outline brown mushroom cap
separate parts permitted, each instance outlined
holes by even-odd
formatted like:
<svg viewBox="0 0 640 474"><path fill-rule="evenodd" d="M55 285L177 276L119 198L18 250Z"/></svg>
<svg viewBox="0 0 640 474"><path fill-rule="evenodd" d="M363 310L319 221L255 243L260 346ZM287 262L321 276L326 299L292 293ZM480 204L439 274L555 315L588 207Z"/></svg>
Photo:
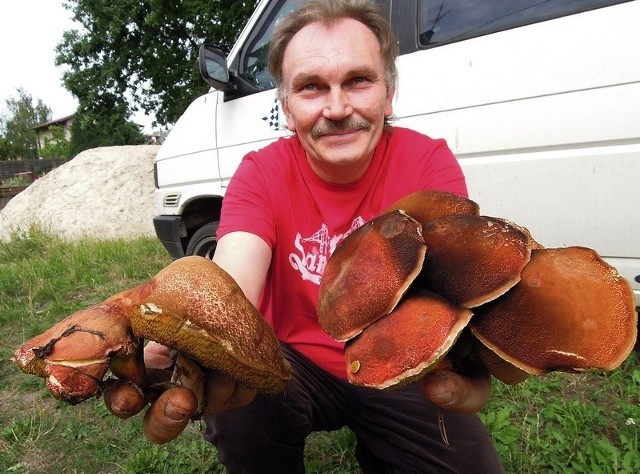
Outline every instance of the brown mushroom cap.
<svg viewBox="0 0 640 474"><path fill-rule="evenodd" d="M58 323L46 331L25 342L13 352L12 359L24 373L36 375L45 379L47 386L54 397L74 405L94 396L100 391L100 383L108 370L111 358L119 358L123 360L135 359L139 344L132 332L124 308L106 302L87 309L76 312Z"/></svg>
<svg viewBox="0 0 640 474"><path fill-rule="evenodd" d="M393 312L371 324L357 337L347 342L345 348L348 379L353 384L383 389L407 384L422 377L425 373L431 370L450 349L471 318L472 311L454 305L439 296L429 292L423 291L403 300Z"/></svg>
<svg viewBox="0 0 640 474"><path fill-rule="evenodd" d="M436 190L421 190L408 195L393 203L387 210L387 212L393 210L402 210L419 222L423 224L447 215L479 215L479 205L473 201L446 191Z"/></svg>
<svg viewBox="0 0 640 474"><path fill-rule="evenodd" d="M569 371L612 370L621 364L631 351L637 338L637 316L633 294L629 283L591 249L580 247L534 250L530 261L523 270L521 281L505 295L484 307L478 308L470 327L476 337L501 357L530 374L539 375L555 370Z"/></svg>
<svg viewBox="0 0 640 474"><path fill-rule="evenodd" d="M212 261L203 257L191 256L176 260L157 274L148 284L151 289L141 303L133 306L131 312L131 323L134 333L141 337L159 342L186 354L206 368L220 370L249 387L267 393L275 394L283 390L290 376L290 365L282 356L279 344L272 330L255 307L251 304L233 278Z"/></svg>
<svg viewBox="0 0 640 474"><path fill-rule="evenodd" d="M382 215L368 222L353 232L336 248L325 268L319 290L317 309L319 323L328 334L338 341L347 340L357 335L369 324L392 311L400 299L421 269L425 253L425 245L421 235L421 226L418 222L401 211L396 210Z"/></svg>
<svg viewBox="0 0 640 474"><path fill-rule="evenodd" d="M505 219L493 217L494 218L502 221L509 225L514 227L523 233L526 237L527 241L526 246L529 250L540 249L544 248L544 246L535 240L532 236L528 228L519 225Z"/></svg>
<svg viewBox="0 0 640 474"><path fill-rule="evenodd" d="M461 215L448 215L423 224L423 237L427 246L426 256L423 268L418 280L421 286L443 296L453 303L464 307L471 308L481 305L503 294L520 280L520 273L529 259L531 251L527 246L528 237L515 226L504 220L485 216Z"/></svg>

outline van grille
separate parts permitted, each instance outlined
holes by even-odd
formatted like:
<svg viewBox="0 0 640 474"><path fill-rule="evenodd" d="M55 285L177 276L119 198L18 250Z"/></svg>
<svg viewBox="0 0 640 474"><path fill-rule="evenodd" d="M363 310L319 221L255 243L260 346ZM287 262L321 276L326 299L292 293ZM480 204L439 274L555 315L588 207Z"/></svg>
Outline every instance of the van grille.
<svg viewBox="0 0 640 474"><path fill-rule="evenodd" d="M171 193L173 194L168 194L164 196L163 201L163 205L166 207L177 207L179 203L181 194L179 193Z"/></svg>

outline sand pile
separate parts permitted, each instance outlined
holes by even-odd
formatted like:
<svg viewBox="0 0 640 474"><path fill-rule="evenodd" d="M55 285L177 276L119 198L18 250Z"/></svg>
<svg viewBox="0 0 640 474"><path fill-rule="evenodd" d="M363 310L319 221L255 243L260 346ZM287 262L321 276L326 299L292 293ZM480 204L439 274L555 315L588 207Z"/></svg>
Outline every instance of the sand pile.
<svg viewBox="0 0 640 474"><path fill-rule="evenodd" d="M155 235L152 220L155 214L154 201L153 160L160 146L140 145L97 148L80 153L73 159L39 179L11 200L0 212L0 240L7 241L14 232L27 231L33 225L66 240L75 240L82 237L105 239Z"/></svg>

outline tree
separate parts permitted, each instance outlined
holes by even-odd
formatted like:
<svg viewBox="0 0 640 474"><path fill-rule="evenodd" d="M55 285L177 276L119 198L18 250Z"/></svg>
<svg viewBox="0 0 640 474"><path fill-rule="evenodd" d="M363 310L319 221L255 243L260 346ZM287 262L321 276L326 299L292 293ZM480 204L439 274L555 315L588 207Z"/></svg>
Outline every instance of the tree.
<svg viewBox="0 0 640 474"><path fill-rule="evenodd" d="M134 145L146 143L146 139L136 124L126 119L128 106L112 96L106 95L101 97L98 105L92 104L88 106L81 100L71 127L71 134L70 153L74 156L83 151L92 148L116 145Z"/></svg>
<svg viewBox="0 0 640 474"><path fill-rule="evenodd" d="M0 111L0 160L8 160L10 156L9 153L9 149L7 141L5 137L6 133L6 124L7 120L4 113Z"/></svg>
<svg viewBox="0 0 640 474"><path fill-rule="evenodd" d="M3 136L0 136L0 160L8 160L10 156L10 153L7 141Z"/></svg>
<svg viewBox="0 0 640 474"><path fill-rule="evenodd" d="M37 135L33 127L51 120L51 109L39 99L35 105L30 94L20 88L17 99L11 98L6 100L7 115L3 119L2 130L4 142L0 144L0 152L3 159L21 158L32 159L38 158Z"/></svg>
<svg viewBox="0 0 640 474"><path fill-rule="evenodd" d="M254 8L256 1L220 0L184 0L177 2L166 0L120 0L116 2L105 2L101 0L68 0L64 6L73 12L75 21L83 26L83 30L72 30L64 33L62 41L57 48L56 64L70 67L63 77L64 85L88 111L89 106L105 113L103 99L115 100L124 106L126 117L140 108L150 115L154 115L160 124L174 123L194 98L206 92L207 87L199 74L197 59L199 45L205 42L229 49Z"/></svg>
<svg viewBox="0 0 640 474"><path fill-rule="evenodd" d="M64 129L59 126L49 126L49 132L53 135L44 139L44 145L41 149L39 154L41 158L56 159L65 159L71 157L71 143L66 138Z"/></svg>

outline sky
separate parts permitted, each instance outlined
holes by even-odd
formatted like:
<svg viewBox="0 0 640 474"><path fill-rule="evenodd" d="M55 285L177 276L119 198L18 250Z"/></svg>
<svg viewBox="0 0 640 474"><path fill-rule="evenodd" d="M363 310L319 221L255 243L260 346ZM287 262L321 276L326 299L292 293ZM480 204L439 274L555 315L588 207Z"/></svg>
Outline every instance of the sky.
<svg viewBox="0 0 640 474"><path fill-rule="evenodd" d="M77 107L77 100L62 86L62 76L64 68L55 66L55 47L61 42L64 31L78 27L71 19L71 12L64 8L61 0L0 0L0 111L6 112L6 100L10 98L18 99L17 89L21 88L31 95L35 105L39 99L52 110L52 119L62 118L74 113ZM150 131L151 119L139 114L131 119L145 126L145 130Z"/></svg>

